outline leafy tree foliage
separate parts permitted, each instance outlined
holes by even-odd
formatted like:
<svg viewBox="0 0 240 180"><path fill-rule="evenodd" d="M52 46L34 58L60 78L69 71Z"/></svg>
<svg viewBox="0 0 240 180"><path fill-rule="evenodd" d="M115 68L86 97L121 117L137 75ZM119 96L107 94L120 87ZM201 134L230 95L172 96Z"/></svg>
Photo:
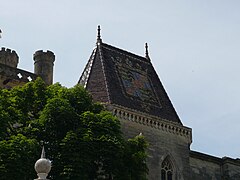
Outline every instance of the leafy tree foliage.
<svg viewBox="0 0 240 180"><path fill-rule="evenodd" d="M34 172L33 167L33 162L37 160L35 159L34 159L39 151L38 152L39 147L37 143L36 139L30 139L25 136L21 134L17 134L19 135L14 135L5 140L0 141L0 173L1 179L5 180L10 179L30 179L35 176L36 173Z"/></svg>
<svg viewBox="0 0 240 180"><path fill-rule="evenodd" d="M104 109L102 105L98 103L94 103L90 95L85 89L80 86L76 86L72 88L66 88L57 83L47 87L40 78L33 82L28 83L22 87L16 87L10 90L4 89L0 90L0 176L2 180L16 179L31 180L36 177L33 166L40 155L41 147L44 144L48 158L52 161L52 169L49 176L52 179L77 180L81 179L85 180L98 179L141 180L146 179L146 175L148 171L146 164L146 152L147 144L142 135L137 136L133 139L125 140L121 133L119 120Z"/></svg>

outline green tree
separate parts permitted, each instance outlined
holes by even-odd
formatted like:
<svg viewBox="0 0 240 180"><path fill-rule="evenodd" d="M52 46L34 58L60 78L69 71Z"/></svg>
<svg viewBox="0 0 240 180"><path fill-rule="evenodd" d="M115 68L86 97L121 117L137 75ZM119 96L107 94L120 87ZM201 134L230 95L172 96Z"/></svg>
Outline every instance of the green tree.
<svg viewBox="0 0 240 180"><path fill-rule="evenodd" d="M110 113L106 111L102 105L98 103L94 103L89 93L81 86L77 86L70 88L63 87L58 83L47 87L39 77L35 82L31 82L21 87L17 87L10 90L4 89L0 90L0 175L1 179L22 179L27 180L36 178L33 168L34 164L39 157L41 149L40 146L44 144L48 158L52 161L52 169L49 176L52 179L70 179L72 180L87 179L85 180L98 179L140 180L146 179L146 175L148 171L146 164L146 152L147 144L142 136L138 136L132 139L125 140L121 133L119 120Z"/></svg>
<svg viewBox="0 0 240 180"><path fill-rule="evenodd" d="M0 141L0 175L1 179L5 180L16 179L22 179L27 180L32 179L36 176L33 167L35 160L37 154L39 157L39 149L40 147L36 140L37 139L30 139L25 136L21 135L23 134L17 134L19 135L14 135L5 140Z"/></svg>

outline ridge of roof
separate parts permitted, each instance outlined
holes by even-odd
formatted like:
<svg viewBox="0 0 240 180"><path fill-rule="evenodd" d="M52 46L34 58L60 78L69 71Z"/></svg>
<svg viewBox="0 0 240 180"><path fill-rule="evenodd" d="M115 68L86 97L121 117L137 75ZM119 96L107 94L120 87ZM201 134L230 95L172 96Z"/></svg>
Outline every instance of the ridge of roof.
<svg viewBox="0 0 240 180"><path fill-rule="evenodd" d="M106 43L100 43L99 45L109 49L109 50L116 51L119 53L121 53L125 55L127 55L133 58L134 57L135 59L140 60L140 59L145 63L150 63L149 59L146 58L146 57L139 55L133 53L126 50L121 49L117 47L110 45Z"/></svg>
<svg viewBox="0 0 240 180"><path fill-rule="evenodd" d="M106 75L104 61L103 63L104 59L102 53L102 49L101 47L103 46L100 46L102 43L102 39L99 44L99 47L98 45L97 47L97 51L99 48L99 53L101 65L103 69L103 71L102 69L104 81L106 88L107 101L110 103L111 103L111 98L109 90L109 87ZM100 28L99 26L99 30L100 32Z"/></svg>

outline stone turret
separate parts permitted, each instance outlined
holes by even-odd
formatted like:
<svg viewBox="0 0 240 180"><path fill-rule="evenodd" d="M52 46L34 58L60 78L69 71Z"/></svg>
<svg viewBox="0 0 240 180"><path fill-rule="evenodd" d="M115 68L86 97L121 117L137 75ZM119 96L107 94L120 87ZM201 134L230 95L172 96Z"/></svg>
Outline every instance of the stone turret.
<svg viewBox="0 0 240 180"><path fill-rule="evenodd" d="M5 65L9 65L8 66L16 68L18 64L19 60L19 58L17 54L14 50L6 49L3 47L2 48L0 51L0 63Z"/></svg>
<svg viewBox="0 0 240 180"><path fill-rule="evenodd" d="M53 69L55 58L55 57L54 53L50 51L44 52L42 51L44 50L39 50L38 52L37 50L33 56L34 60L34 73L40 76L44 80L47 85L51 85L53 82Z"/></svg>

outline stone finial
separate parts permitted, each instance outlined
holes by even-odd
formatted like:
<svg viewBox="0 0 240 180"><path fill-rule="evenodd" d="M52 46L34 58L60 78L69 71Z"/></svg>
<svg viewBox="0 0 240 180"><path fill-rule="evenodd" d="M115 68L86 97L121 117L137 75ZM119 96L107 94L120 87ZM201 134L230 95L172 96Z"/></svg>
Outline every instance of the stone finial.
<svg viewBox="0 0 240 180"><path fill-rule="evenodd" d="M102 43L101 34L101 30L100 25L98 25L97 34L97 44L100 43Z"/></svg>
<svg viewBox="0 0 240 180"><path fill-rule="evenodd" d="M51 164L50 160L46 159L45 157L45 153L44 146L42 149L41 158L38 160L37 161L35 164L35 171L37 172L38 178L34 180L47 180L48 173L50 172L51 168Z"/></svg>
<svg viewBox="0 0 240 180"><path fill-rule="evenodd" d="M0 28L0 39L2 37L1 34L2 34L2 30Z"/></svg>
<svg viewBox="0 0 240 180"><path fill-rule="evenodd" d="M149 60L150 59L148 49L148 45L149 44L145 43L145 58L147 58Z"/></svg>

